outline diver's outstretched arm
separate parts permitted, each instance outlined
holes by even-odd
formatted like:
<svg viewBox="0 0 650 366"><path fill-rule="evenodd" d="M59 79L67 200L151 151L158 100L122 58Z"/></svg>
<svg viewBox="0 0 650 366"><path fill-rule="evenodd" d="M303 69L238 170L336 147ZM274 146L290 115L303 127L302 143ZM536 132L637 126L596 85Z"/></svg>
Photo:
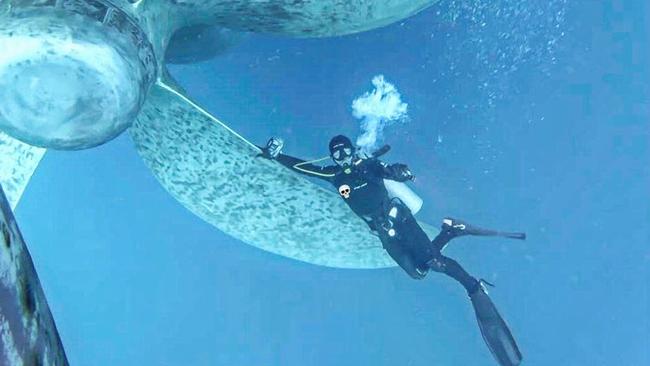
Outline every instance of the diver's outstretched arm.
<svg viewBox="0 0 650 366"><path fill-rule="evenodd" d="M276 160L286 167L298 173L317 178L329 181L335 176L335 167L331 166L321 166L313 164L314 162L301 159L284 154L279 154L275 160Z"/></svg>
<svg viewBox="0 0 650 366"><path fill-rule="evenodd" d="M298 173L328 181L331 181L335 174L336 167L332 166L325 166L325 167L314 164L314 163L326 159L321 159L313 161L308 161L281 153L283 142L280 138L271 138L265 147L259 147L262 151L260 156L277 161L286 167Z"/></svg>
<svg viewBox="0 0 650 366"><path fill-rule="evenodd" d="M378 168L382 177L388 179L400 182L404 182L410 180L415 180L415 177L410 170L407 165L398 163L394 164L388 164L384 162L375 159Z"/></svg>

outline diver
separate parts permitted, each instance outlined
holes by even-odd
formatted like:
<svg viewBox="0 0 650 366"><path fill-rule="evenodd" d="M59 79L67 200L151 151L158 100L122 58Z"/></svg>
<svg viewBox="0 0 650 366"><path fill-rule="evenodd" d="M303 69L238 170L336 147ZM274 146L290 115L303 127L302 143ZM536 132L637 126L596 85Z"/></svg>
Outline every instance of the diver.
<svg viewBox="0 0 650 366"><path fill-rule="evenodd" d="M504 366L518 365L521 361L521 355L507 326L488 297L485 285L491 285L470 275L458 262L440 253L451 239L465 235L482 236L498 236L515 239L525 239L525 234L494 231L480 228L458 219L448 217L443 219L440 232L432 241L417 222L408 206L398 197L391 198L383 179L405 182L416 178L405 164L387 164L377 158L389 150L388 145L370 156L362 156L349 139L341 134L332 138L329 144L330 157L336 165L321 166L314 163L323 160L307 161L281 153L284 142L278 138L271 138L265 147L261 148L263 157L277 161L286 167L298 173L324 180L334 185L343 199L353 212L367 223L369 227L379 238L384 248L393 260L413 279L423 279L429 271L440 272L454 279L464 287L472 301L483 336L494 356Z"/></svg>

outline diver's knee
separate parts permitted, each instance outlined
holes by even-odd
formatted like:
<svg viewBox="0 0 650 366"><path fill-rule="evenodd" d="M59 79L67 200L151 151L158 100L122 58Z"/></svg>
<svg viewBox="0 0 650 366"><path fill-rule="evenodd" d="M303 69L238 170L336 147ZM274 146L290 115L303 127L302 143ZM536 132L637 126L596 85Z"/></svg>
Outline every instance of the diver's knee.
<svg viewBox="0 0 650 366"><path fill-rule="evenodd" d="M409 262L401 261L399 265L403 271L407 273L412 279L420 280L424 278L427 274L428 272L428 268L423 269Z"/></svg>
<svg viewBox="0 0 650 366"><path fill-rule="evenodd" d="M414 269L406 271L409 276L413 279L420 280L425 278L428 272L428 270L424 270L419 268L414 268Z"/></svg>
<svg viewBox="0 0 650 366"><path fill-rule="evenodd" d="M446 267L447 267L443 257L441 256L437 256L428 261L427 264L430 269L436 272L446 272Z"/></svg>

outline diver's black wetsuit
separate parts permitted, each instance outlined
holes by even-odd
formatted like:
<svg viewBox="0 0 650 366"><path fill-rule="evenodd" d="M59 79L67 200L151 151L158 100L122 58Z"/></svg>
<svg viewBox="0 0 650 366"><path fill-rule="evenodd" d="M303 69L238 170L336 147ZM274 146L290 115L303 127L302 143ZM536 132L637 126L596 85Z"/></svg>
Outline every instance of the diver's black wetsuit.
<svg viewBox="0 0 650 366"><path fill-rule="evenodd" d="M385 186L384 178L401 182L414 178L407 167L402 164L389 165L376 159L380 155L379 150L373 158L359 159L355 154L355 149L348 137L339 135L332 138L329 144L330 156L337 165L322 167L309 162L280 153L283 145L282 139L271 138L263 149L261 156L276 160L285 166L299 173L325 180L334 185L350 208L376 232L389 255L413 278L420 279L424 277L429 269L446 274L461 283L467 291L475 311L480 330L488 347L501 366L519 366L522 360L522 356L508 327L489 297L485 288L486 281L473 278L453 259L443 256L440 252L450 240L460 235L497 236L525 240L525 233L502 232L480 228L455 219L445 218L439 234L431 241L419 225L408 207L400 200L396 198L391 199Z"/></svg>
<svg viewBox="0 0 650 366"><path fill-rule="evenodd" d="M391 199L384 184L383 178L403 182L410 178L410 174L405 174L407 167L402 164L387 164L375 158L363 159L355 158L350 166L342 167L335 165L323 167L285 154L279 154L275 159L285 166L299 173L325 180L334 185L353 212L366 221L372 230L377 232L384 248L397 264L413 278L420 279L424 277L429 269L446 274L461 283L470 294L478 288L478 281L464 270L456 261L441 254L441 250L448 241L457 236L451 226L443 225L441 233L431 242L413 216L409 208L398 199Z"/></svg>

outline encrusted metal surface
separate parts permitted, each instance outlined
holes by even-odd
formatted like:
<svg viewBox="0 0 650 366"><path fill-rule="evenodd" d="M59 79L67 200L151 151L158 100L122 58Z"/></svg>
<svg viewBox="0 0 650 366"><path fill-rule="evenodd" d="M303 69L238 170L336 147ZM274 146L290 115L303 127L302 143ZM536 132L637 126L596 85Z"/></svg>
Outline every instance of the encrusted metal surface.
<svg viewBox="0 0 650 366"><path fill-rule="evenodd" d="M14 366L37 365L67 366L68 362L52 316L32 261L7 200L0 185L0 365Z"/></svg>
<svg viewBox="0 0 650 366"><path fill-rule="evenodd" d="M11 208L14 209L23 193L33 173L46 151L45 149L28 145L21 142L9 136L4 133L0 132L0 183L4 188Z"/></svg>
<svg viewBox="0 0 650 366"><path fill-rule="evenodd" d="M386 25L410 16L437 2L437 0L264 0L169 0L187 20L199 21L239 30L281 34L300 37L312 37L331 36L358 32Z"/></svg>
<svg viewBox="0 0 650 366"><path fill-rule="evenodd" d="M131 9L127 9L114 5L111 1L101 0L13 0L8 2L8 7L4 10L10 13L15 12L29 11L32 8L49 8L81 15L97 21L117 32L125 35L129 37L131 42L139 51L139 59L142 69L145 70L145 81L147 85L153 81L156 76L156 62L152 46L149 41L149 35L145 33L135 19L131 18ZM165 0L161 0L160 5L162 6Z"/></svg>
<svg viewBox="0 0 650 366"><path fill-rule="evenodd" d="M377 268L395 265L362 221L351 215L348 209L333 192L327 191L271 162L254 158L256 150L194 106L183 96L156 84L152 90L131 132L134 140L144 160L168 191L195 214L222 230L247 243L278 254L321 265L351 268ZM385 25L407 17L433 4L438 0L145 0L139 2L92 0L59 0L55 1L17 0L11 4L38 6L53 6L93 17L107 25L132 34L134 44L141 45L143 62L148 64L157 55L156 63L160 66L167 42L174 30L185 26L209 24L247 31L275 33L301 37L328 36L357 32Z"/></svg>
<svg viewBox="0 0 650 366"><path fill-rule="evenodd" d="M395 265L383 249L378 238L370 233L365 223L354 215L335 192L320 187L277 163L256 156L260 151L183 97L160 85L156 85L141 114L129 131L141 156L164 187L189 210L226 233L249 244L274 253L319 265L347 268L381 268Z"/></svg>

